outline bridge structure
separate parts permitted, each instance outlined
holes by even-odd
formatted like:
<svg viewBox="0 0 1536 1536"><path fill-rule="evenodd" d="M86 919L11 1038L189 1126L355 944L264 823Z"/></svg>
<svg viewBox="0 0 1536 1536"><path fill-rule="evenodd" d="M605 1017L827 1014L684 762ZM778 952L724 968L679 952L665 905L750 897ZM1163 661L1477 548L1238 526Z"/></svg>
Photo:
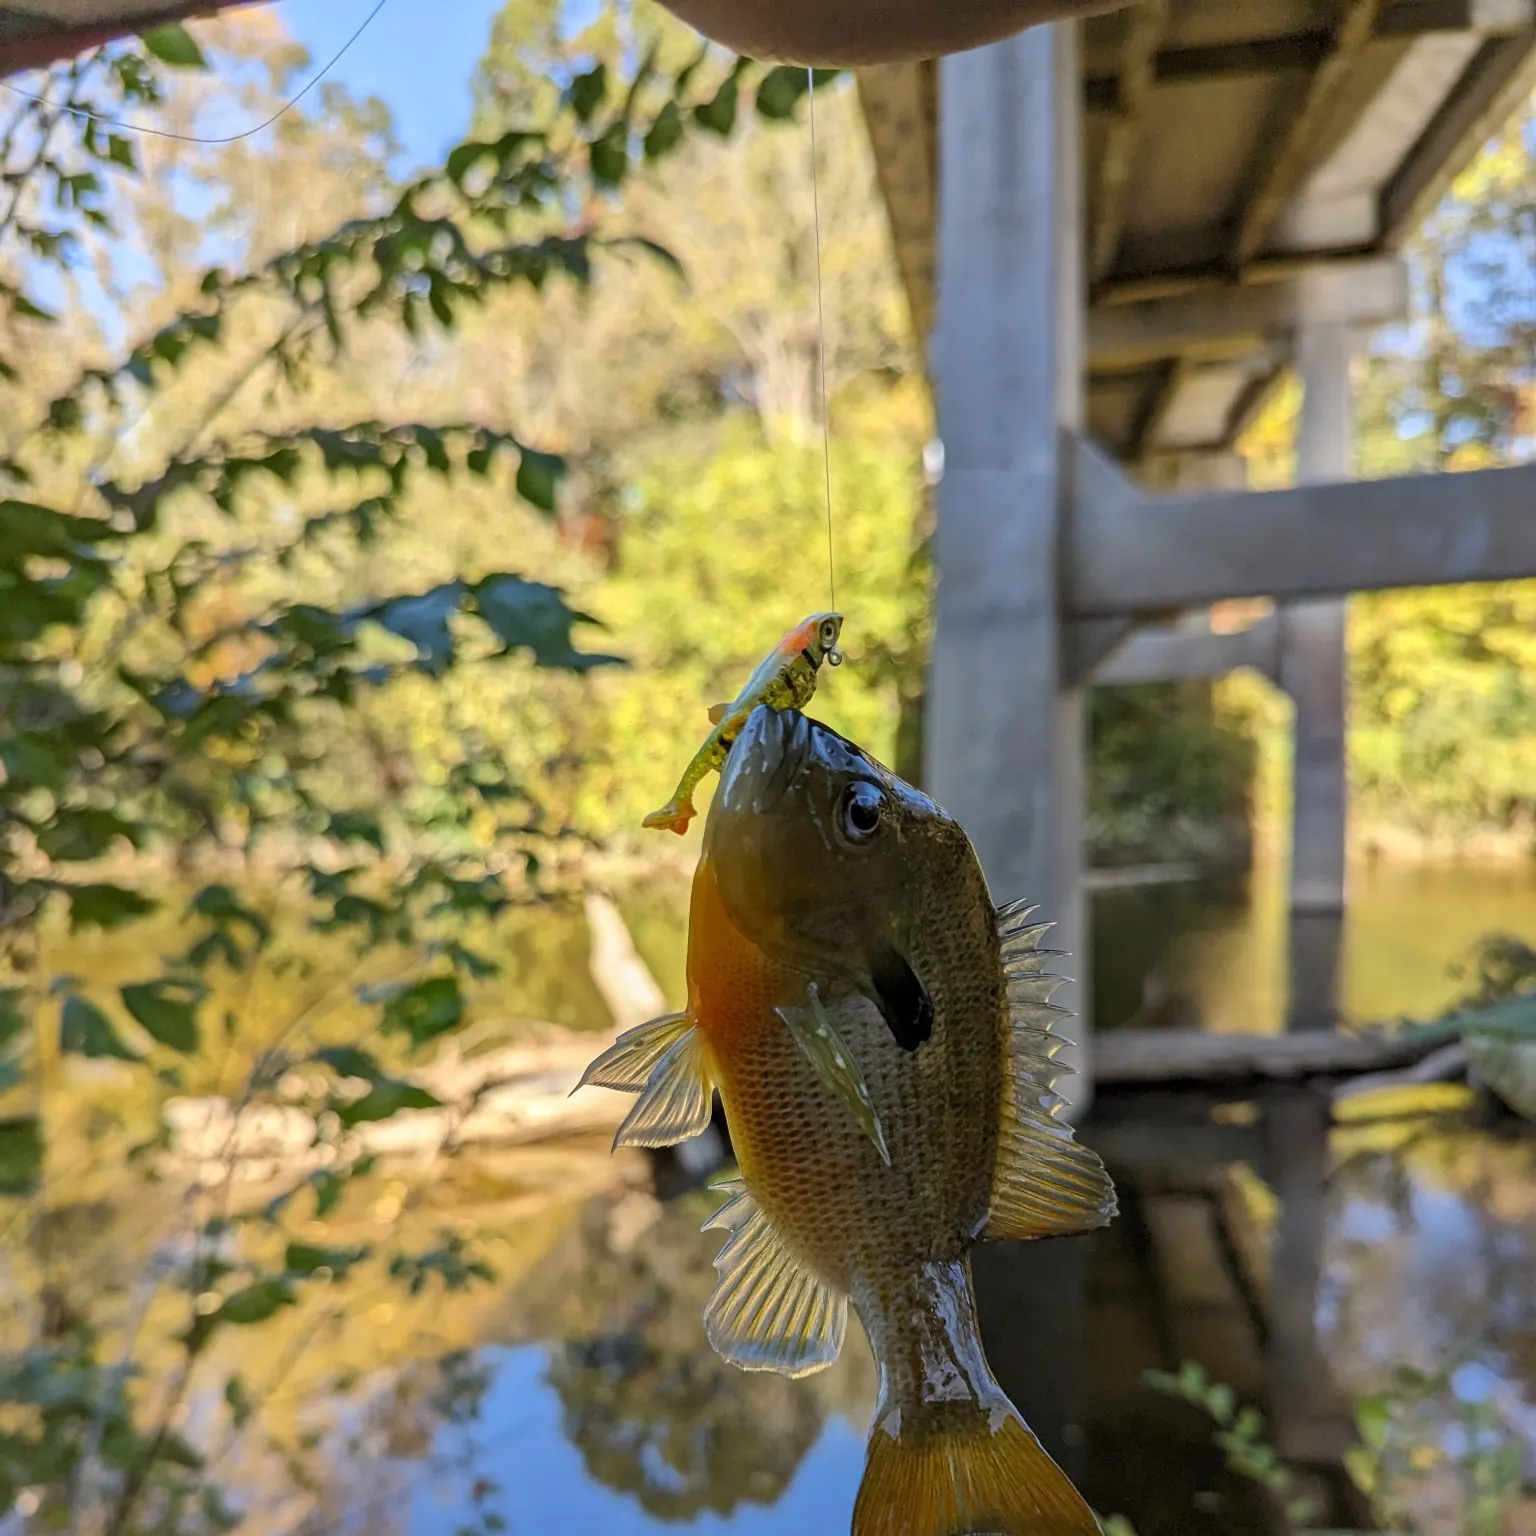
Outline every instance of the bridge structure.
<svg viewBox="0 0 1536 1536"><path fill-rule="evenodd" d="M1293 1029L1330 1029L1345 897L1345 596L1354 590L1536 576L1536 466L1353 483L1351 363L1372 330L1407 317L1409 292L1401 245L1536 83L1536 7L1528 0L1144 0L1120 12L1023 32L1005 43L935 61L874 66L857 75L900 271L927 354L943 447L936 530L938 589L925 766L929 789L967 825L999 895L1033 894L1058 919L1074 958L1077 1074L1062 1086L1077 1114L1088 1108L1096 1078L1083 891L1083 693L1095 685L1260 668L1295 700L1295 786L1290 887ZM1250 493L1234 443L1288 368L1304 383L1296 488ZM1210 606L1234 598L1271 598L1274 610L1245 631L1216 633Z"/></svg>
<svg viewBox="0 0 1536 1536"><path fill-rule="evenodd" d="M1084 887L1084 694L1093 686L1259 669L1294 700L1294 801L1289 884L1289 1058L1331 1049L1346 893L1346 600L1360 590L1536 576L1536 466L1365 482L1352 480L1352 365L1372 333L1410 313L1404 242L1536 84L1536 7L1527 0L1142 0L1117 13L1031 30L976 52L860 70L858 82L901 274L933 382L942 452L936 516L937 599L925 735L925 786L967 825L999 899L1031 894L1059 923L1075 982L1062 995L1078 1015L1062 1092L1123 1191L1112 1241L1152 1254L1160 1206L1205 1186L1235 1159L1262 1169L1281 1212L1268 1249L1258 1392L1284 1458L1338 1489L1334 1514L1350 1520L1339 1463L1353 1427L1321 1357L1315 1322L1330 1164L1330 1097L1300 1073L1279 1084L1221 1057L1257 1043L1232 1037L1197 1041L1223 1083L1201 1087L1196 1069L1161 1094L1117 1089L1130 1062L1155 1065L1173 1041L1123 1029L1094 1038ZM1001 1378L1052 1451L1073 1472L1102 1472L1104 1397L1091 1362L1105 1324L1100 1250L1071 1242L976 1254L984 1334ZM1235 443L1288 368L1304 385L1295 487L1250 492ZM1268 614L1234 634L1211 622L1213 604L1269 598ZM1221 1100L1252 1100L1252 1124L1213 1124ZM1235 1266L1233 1294L1251 1295Z"/></svg>

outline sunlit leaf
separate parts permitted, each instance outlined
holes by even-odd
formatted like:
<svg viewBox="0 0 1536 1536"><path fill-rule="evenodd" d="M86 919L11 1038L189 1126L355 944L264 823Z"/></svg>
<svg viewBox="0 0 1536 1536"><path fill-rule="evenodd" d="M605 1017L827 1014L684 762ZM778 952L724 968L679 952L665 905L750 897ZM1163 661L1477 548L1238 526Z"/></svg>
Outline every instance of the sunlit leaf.
<svg viewBox="0 0 1536 1536"><path fill-rule="evenodd" d="M207 68L206 60L197 44L185 27L174 23L155 28L142 34L140 39L148 53L161 62L179 68Z"/></svg>

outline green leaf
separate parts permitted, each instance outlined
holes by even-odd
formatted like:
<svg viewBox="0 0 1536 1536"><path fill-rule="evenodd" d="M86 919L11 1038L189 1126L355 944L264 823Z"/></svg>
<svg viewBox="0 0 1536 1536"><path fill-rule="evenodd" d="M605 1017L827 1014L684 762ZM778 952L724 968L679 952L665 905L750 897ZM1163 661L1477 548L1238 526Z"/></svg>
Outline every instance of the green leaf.
<svg viewBox="0 0 1536 1536"><path fill-rule="evenodd" d="M2 987L0 991L0 1051L4 1050L28 1028L29 1021L21 1005L25 995L24 989L17 987Z"/></svg>
<svg viewBox="0 0 1536 1536"><path fill-rule="evenodd" d="M365 842L381 854L385 851L383 832L377 818L358 812L337 812L330 816L326 829L327 835L341 842Z"/></svg>
<svg viewBox="0 0 1536 1536"><path fill-rule="evenodd" d="M188 31L180 24L168 24L143 33L140 39L148 53L160 62L179 68L207 68L206 58Z"/></svg>
<svg viewBox="0 0 1536 1536"><path fill-rule="evenodd" d="M684 124L678 106L674 101L668 101L658 114L644 140L644 154L647 161L653 162L660 159L673 150L684 136Z"/></svg>
<svg viewBox="0 0 1536 1536"><path fill-rule="evenodd" d="M521 453L516 479L518 494L543 512L555 512L559 485L566 470L565 460L557 455L524 448Z"/></svg>
<svg viewBox="0 0 1536 1536"><path fill-rule="evenodd" d="M50 859L59 862L75 862L92 860L107 853L117 839L122 838L136 846L140 843L140 829L107 810L91 807L66 807L57 810L54 821L39 831L37 839L40 850Z"/></svg>
<svg viewBox="0 0 1536 1536"><path fill-rule="evenodd" d="M1218 1384L1210 1389L1206 1401L1206 1407L1211 1416L1224 1425L1230 1422L1235 1404L1234 1392L1228 1385Z"/></svg>
<svg viewBox="0 0 1536 1536"><path fill-rule="evenodd" d="M131 171L137 167L132 142L125 136L113 133L109 135L107 159Z"/></svg>
<svg viewBox="0 0 1536 1536"><path fill-rule="evenodd" d="M733 72L722 84L711 101L694 108L694 118L702 127L723 137L729 136L734 129L737 111L739 90L737 73Z"/></svg>
<svg viewBox="0 0 1536 1536"><path fill-rule="evenodd" d="M1365 1444L1374 1450L1380 1450L1385 1446L1390 1434L1392 1417L1390 1401L1386 1394L1379 1393L1363 1396L1355 1404L1355 1418L1358 1431Z"/></svg>
<svg viewBox="0 0 1536 1536"><path fill-rule="evenodd" d="M345 1046L323 1048L315 1052L313 1058L329 1067L341 1076L376 1082L384 1080L384 1076L378 1064L372 1056L357 1048Z"/></svg>
<svg viewBox="0 0 1536 1536"><path fill-rule="evenodd" d="M358 1124L384 1121L403 1111L441 1107L441 1101L428 1091L406 1082L383 1078L373 1086L365 1096L349 1103L335 1105L342 1128L350 1128Z"/></svg>
<svg viewBox="0 0 1536 1536"><path fill-rule="evenodd" d="M242 1523L244 1517L228 1505L220 1491L213 1486L205 1486L202 1492L200 1501L203 1517L216 1531L235 1531Z"/></svg>
<svg viewBox="0 0 1536 1536"><path fill-rule="evenodd" d="M157 904L133 891L113 884L59 886L71 902L70 926L72 930L94 927L109 930L154 910Z"/></svg>
<svg viewBox="0 0 1536 1536"><path fill-rule="evenodd" d="M43 1142L40 1120L35 1116L23 1116L0 1120L0 1195L25 1196L33 1191L41 1174L43 1159Z"/></svg>
<svg viewBox="0 0 1536 1536"><path fill-rule="evenodd" d="M622 664L621 658L578 651L572 645L571 630L579 615L568 607L558 589L507 573L486 577L474 591L476 611L508 649L526 648L531 650L537 665L582 670L602 664Z"/></svg>
<svg viewBox="0 0 1536 1536"><path fill-rule="evenodd" d="M344 1276L351 1267L366 1258L371 1251L368 1245L344 1248L329 1248L301 1243L290 1243L286 1249L285 1266L292 1274L311 1275L321 1269L328 1269L338 1278Z"/></svg>
<svg viewBox="0 0 1536 1536"><path fill-rule="evenodd" d="M197 1007L205 994L205 989L200 983L178 978L165 978L152 982L124 985L119 993L129 1013L157 1042L183 1054L192 1054L199 1048L200 1034L196 1018Z"/></svg>
<svg viewBox="0 0 1536 1536"><path fill-rule="evenodd" d="M384 1030L407 1034L414 1045L419 1046L457 1027L463 1017L463 1000L457 980L451 976L438 976L425 979L401 990L392 997L384 1009L382 1022Z"/></svg>
<svg viewBox="0 0 1536 1536"><path fill-rule="evenodd" d="M575 77L567 91L567 99L579 121L584 124L590 121L607 94L607 73L605 64L599 63L593 69Z"/></svg>
<svg viewBox="0 0 1536 1536"><path fill-rule="evenodd" d="M76 1054L91 1058L114 1058L135 1063L141 1060L119 1037L105 1014L93 1004L80 996L69 996L64 1003L61 1016L60 1049L67 1054Z"/></svg>
<svg viewBox="0 0 1536 1536"><path fill-rule="evenodd" d="M589 146L589 160L592 177L600 187L616 187L622 182L628 169L628 130L622 123L613 125Z"/></svg>
<svg viewBox="0 0 1536 1536"><path fill-rule="evenodd" d="M211 1317L210 1322L245 1326L265 1321L282 1308L294 1304L295 1298L288 1282L281 1278L267 1278L253 1283L231 1294Z"/></svg>
<svg viewBox="0 0 1536 1536"><path fill-rule="evenodd" d="M800 99L808 89L809 79L807 69L784 65L771 69L761 80L756 90L755 103L758 114L768 120L784 120L792 117Z"/></svg>
<svg viewBox="0 0 1536 1536"><path fill-rule="evenodd" d="M225 1400L230 1409L233 1423L237 1429L241 1429L249 1422L254 1410L254 1405L245 1388L241 1377L238 1373L229 1377L224 1390Z"/></svg>

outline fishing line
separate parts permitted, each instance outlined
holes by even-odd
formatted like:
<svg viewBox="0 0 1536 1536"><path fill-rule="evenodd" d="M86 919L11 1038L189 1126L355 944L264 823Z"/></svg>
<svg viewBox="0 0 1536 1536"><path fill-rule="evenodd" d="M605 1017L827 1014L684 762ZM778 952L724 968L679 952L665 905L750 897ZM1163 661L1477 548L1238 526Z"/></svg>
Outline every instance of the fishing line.
<svg viewBox="0 0 1536 1536"><path fill-rule="evenodd" d="M318 84L350 49L383 8L388 0L377 0L372 8L349 37L324 66L289 100L265 120L239 133L225 136L202 136L182 134L139 123L107 117L84 108L58 103L0 80L0 87L13 95L50 107L58 106L62 111L107 127L124 129L141 135L199 145L225 145L235 143L258 134L281 118Z"/></svg>
<svg viewBox="0 0 1536 1536"><path fill-rule="evenodd" d="M811 158L810 170L813 206L818 332L818 359L824 462L829 593L829 609L836 610L835 568L833 544L833 517L830 466L830 440L826 376L826 350L817 165L817 148L814 71L808 66L807 71L810 124Z"/></svg>

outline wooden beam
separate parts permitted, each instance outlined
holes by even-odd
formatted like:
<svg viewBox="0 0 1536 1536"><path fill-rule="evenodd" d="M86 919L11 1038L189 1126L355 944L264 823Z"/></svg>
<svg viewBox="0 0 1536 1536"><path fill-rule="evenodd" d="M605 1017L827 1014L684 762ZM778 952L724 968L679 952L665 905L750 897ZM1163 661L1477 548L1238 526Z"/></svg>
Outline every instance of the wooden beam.
<svg viewBox="0 0 1536 1536"><path fill-rule="evenodd" d="M1107 1089L1132 1085L1250 1085L1265 1082L1295 1082L1313 1078L1337 1078L1413 1065L1446 1043L1447 1034L1425 1029L1406 1034L1309 1032L1279 1035L1211 1034L1204 1031L1123 1029L1106 1032L1095 1041L1097 1080Z"/></svg>
<svg viewBox="0 0 1536 1536"><path fill-rule="evenodd" d="M1383 0L1346 0L1330 50L1313 73L1296 116L1268 153L1255 190L1242 214L1231 254L1232 265L1240 269L1263 251L1286 203L1307 171L1307 161L1326 118L1350 78L1373 33Z"/></svg>
<svg viewBox="0 0 1536 1536"><path fill-rule="evenodd" d="M1175 356L1214 361L1261 351L1273 338L1287 337L1305 325L1344 323L1364 327L1389 323L1407 316L1409 296L1407 268L1397 256L1379 256L1313 269L1281 281L1094 308L1088 322L1089 369L1096 373L1134 369Z"/></svg>
<svg viewBox="0 0 1536 1536"><path fill-rule="evenodd" d="M1092 679L1095 686L1125 686L1157 681L1215 679L1247 666L1276 682L1279 678L1279 619L1270 614L1243 631L1227 634L1181 628L1144 628L1097 669Z"/></svg>
<svg viewBox="0 0 1536 1536"><path fill-rule="evenodd" d="M1285 599L1404 587L1536 577L1536 466L1185 498L1145 499L1129 481L1103 473L1102 454L1083 444L1069 545L1068 602L1074 618L1101 617L1204 606L1227 598L1262 595ZM1100 461L1083 473L1082 461Z"/></svg>
<svg viewBox="0 0 1536 1536"><path fill-rule="evenodd" d="M1130 13L1116 79L1117 113L1105 136L1099 162L1094 195L1089 206L1093 222L1089 243L1089 271L1094 284L1107 275L1115 262L1123 224L1124 195L1134 164L1135 151L1140 139L1144 111L1154 83L1156 53L1166 31L1170 10L1170 0L1144 0Z"/></svg>
<svg viewBox="0 0 1536 1536"><path fill-rule="evenodd" d="M1414 231L1485 142L1499 131L1536 84L1536 30L1529 26L1515 35L1485 41L1446 103L1381 194L1378 224L1387 247L1398 246Z"/></svg>

